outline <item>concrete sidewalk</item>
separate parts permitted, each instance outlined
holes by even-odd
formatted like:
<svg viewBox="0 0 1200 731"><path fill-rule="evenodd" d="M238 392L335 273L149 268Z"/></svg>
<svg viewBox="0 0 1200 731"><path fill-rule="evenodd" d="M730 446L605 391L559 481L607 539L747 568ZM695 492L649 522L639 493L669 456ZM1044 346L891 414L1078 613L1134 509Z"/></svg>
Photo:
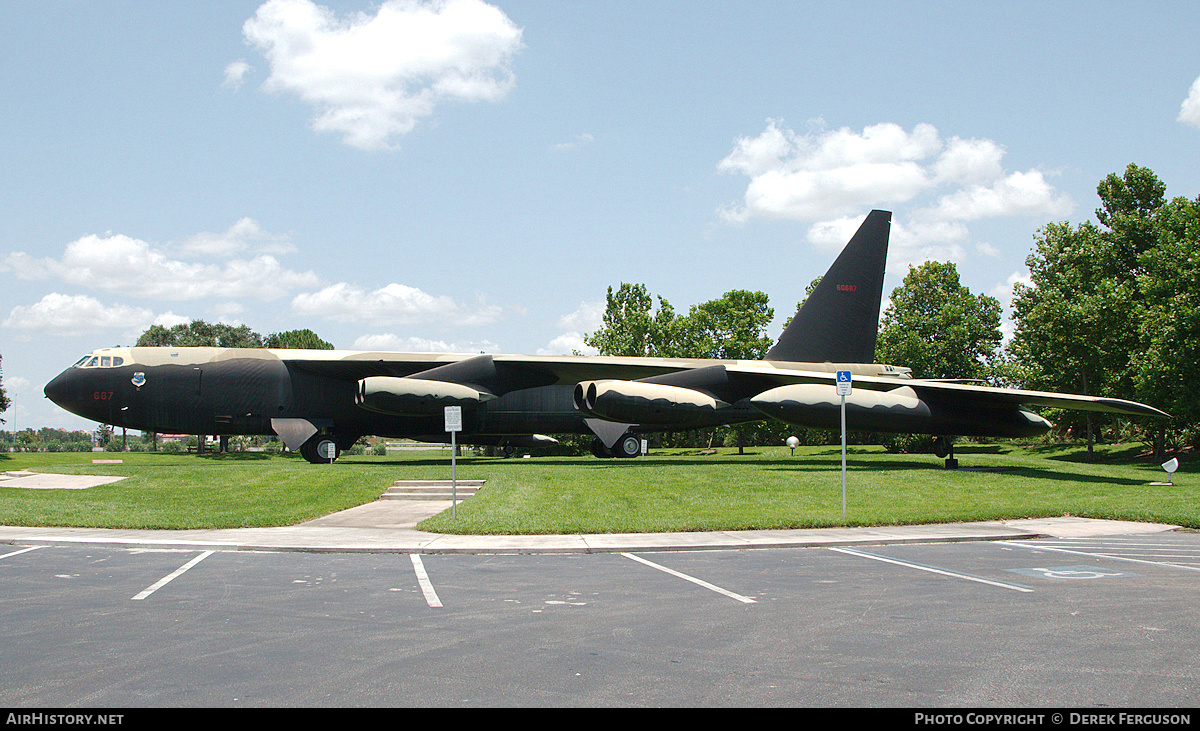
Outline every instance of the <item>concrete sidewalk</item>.
<svg viewBox="0 0 1200 731"><path fill-rule="evenodd" d="M881 527L670 533L592 534L521 536L467 536L427 533L410 528L347 524L353 521L340 514L289 527L170 531L69 528L0 527L0 543L23 545L47 543L73 543L231 550L390 553L582 553L785 548L1026 539L1041 537L1074 537L1139 534L1171 531L1178 526L1098 520L1070 517L990 522Z"/></svg>

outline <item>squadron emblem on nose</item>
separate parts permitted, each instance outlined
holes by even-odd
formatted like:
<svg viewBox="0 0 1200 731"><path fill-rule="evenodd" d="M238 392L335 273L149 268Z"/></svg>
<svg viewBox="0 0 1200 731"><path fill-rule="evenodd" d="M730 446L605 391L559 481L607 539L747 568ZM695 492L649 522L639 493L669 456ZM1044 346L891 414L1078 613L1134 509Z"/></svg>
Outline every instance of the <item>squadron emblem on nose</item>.
<svg viewBox="0 0 1200 731"><path fill-rule="evenodd" d="M145 384L146 380L144 372L135 372L132 376L131 381L136 388L139 388Z"/></svg>

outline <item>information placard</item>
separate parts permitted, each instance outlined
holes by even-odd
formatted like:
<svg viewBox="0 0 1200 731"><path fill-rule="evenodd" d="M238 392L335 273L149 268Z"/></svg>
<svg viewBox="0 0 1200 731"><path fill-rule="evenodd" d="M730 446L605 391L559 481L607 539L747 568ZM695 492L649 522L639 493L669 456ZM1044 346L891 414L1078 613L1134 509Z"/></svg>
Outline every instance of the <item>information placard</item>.
<svg viewBox="0 0 1200 731"><path fill-rule="evenodd" d="M444 406L445 432L458 432L462 431L462 406Z"/></svg>

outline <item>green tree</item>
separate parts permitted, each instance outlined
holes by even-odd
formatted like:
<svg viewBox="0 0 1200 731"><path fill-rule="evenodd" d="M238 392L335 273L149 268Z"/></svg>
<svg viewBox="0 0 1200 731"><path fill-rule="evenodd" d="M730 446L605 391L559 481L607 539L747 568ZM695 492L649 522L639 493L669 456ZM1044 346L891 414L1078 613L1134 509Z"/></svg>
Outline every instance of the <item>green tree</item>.
<svg viewBox="0 0 1200 731"><path fill-rule="evenodd" d="M155 346L178 347L198 347L202 346L256 348L264 347L262 336L252 330L246 325L234 326L221 323L209 323L202 320L195 320L169 328L159 325L153 325L140 336L135 345L142 347Z"/></svg>
<svg viewBox="0 0 1200 731"><path fill-rule="evenodd" d="M585 343L597 349L601 355L616 356L640 356L679 357L675 351L678 338L678 323L673 308L662 298L658 296L659 310L652 312L652 299L644 284L621 283L615 294L612 287L608 287L602 328L584 337Z"/></svg>
<svg viewBox="0 0 1200 731"><path fill-rule="evenodd" d="M308 329L302 329L270 334L263 339L263 347L285 349L317 349L330 350L335 349L333 345L323 340L314 332Z"/></svg>
<svg viewBox="0 0 1200 731"><path fill-rule="evenodd" d="M266 348L333 349L333 345L325 341L312 331L307 329L273 333L265 337L253 331L246 325L233 326L220 323L209 323L200 319L168 328L161 325L152 325L137 340L136 347L195 347Z"/></svg>
<svg viewBox="0 0 1200 731"><path fill-rule="evenodd" d="M890 303L883 316L877 342L876 361L911 367L914 377L980 379L988 378L1002 338L1000 330L1001 306L998 300L986 295L974 295L961 283L954 263L926 262L917 267L911 266L901 285L893 290Z"/></svg>
<svg viewBox="0 0 1200 731"><path fill-rule="evenodd" d="M681 338L685 357L727 359L761 360L774 342L766 333L766 328L773 319L774 311L769 305L766 293L735 289L724 294L721 298L693 306L679 328L677 337Z"/></svg>
<svg viewBox="0 0 1200 731"><path fill-rule="evenodd" d="M2 368L0 368L0 413L6 412L11 403L7 396L3 387L2 374ZM4 419L0 419L0 423L5 423ZM1 358L0 362L2 362Z"/></svg>
<svg viewBox="0 0 1200 731"><path fill-rule="evenodd" d="M1096 188L1102 206L1095 211L1099 226L1086 222L1074 228L1068 222L1047 224L1035 238L1035 250L1027 259L1033 286L1015 286L1013 306L1016 329L1009 351L1025 386L1050 390L1072 390L1091 395L1146 398L1153 403L1161 403L1163 394L1151 388L1146 374L1156 370L1166 384L1185 364L1172 360L1165 349L1155 348L1153 355L1147 353L1154 332L1166 332L1172 340L1188 329L1186 306L1178 299L1196 284L1185 276L1196 234L1189 202L1178 198L1169 207L1165 202L1165 185L1149 170L1130 163L1123 175L1109 174ZM1085 412L1090 455L1094 435L1092 412ZM1173 341L1187 348L1185 339ZM1081 416L1069 416L1078 425Z"/></svg>
<svg viewBox="0 0 1200 731"><path fill-rule="evenodd" d="M1174 432L1188 432L1187 438L1195 446L1200 446L1200 401L1196 396L1196 384L1200 382L1200 361L1195 356L1200 350L1200 197L1194 200L1178 197L1160 207L1154 215L1158 236L1157 245L1140 256L1142 270L1139 276L1142 296L1138 326L1139 346L1131 354L1131 370L1137 398L1166 410L1175 417Z"/></svg>

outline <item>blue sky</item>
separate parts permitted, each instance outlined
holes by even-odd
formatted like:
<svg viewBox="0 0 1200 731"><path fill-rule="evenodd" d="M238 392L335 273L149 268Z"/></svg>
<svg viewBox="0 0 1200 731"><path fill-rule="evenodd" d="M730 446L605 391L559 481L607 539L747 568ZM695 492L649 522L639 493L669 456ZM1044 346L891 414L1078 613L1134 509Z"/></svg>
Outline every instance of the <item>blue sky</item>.
<svg viewBox="0 0 1200 731"><path fill-rule="evenodd" d="M953 260L970 290L1007 300L1040 225L1094 218L1096 183L1132 162L1154 169L1173 196L1200 194L1200 6L1193 2L1116 3L476 2L269 2L6 3L0 34L0 158L0 356L11 407L5 427L92 427L42 398L43 384L93 347L132 343L147 326L199 319L245 324L262 333L309 327L340 348L567 354L598 326L606 287L638 281L681 311L735 288L766 291L780 325L870 208L895 211L886 292L899 284L910 263Z"/></svg>

